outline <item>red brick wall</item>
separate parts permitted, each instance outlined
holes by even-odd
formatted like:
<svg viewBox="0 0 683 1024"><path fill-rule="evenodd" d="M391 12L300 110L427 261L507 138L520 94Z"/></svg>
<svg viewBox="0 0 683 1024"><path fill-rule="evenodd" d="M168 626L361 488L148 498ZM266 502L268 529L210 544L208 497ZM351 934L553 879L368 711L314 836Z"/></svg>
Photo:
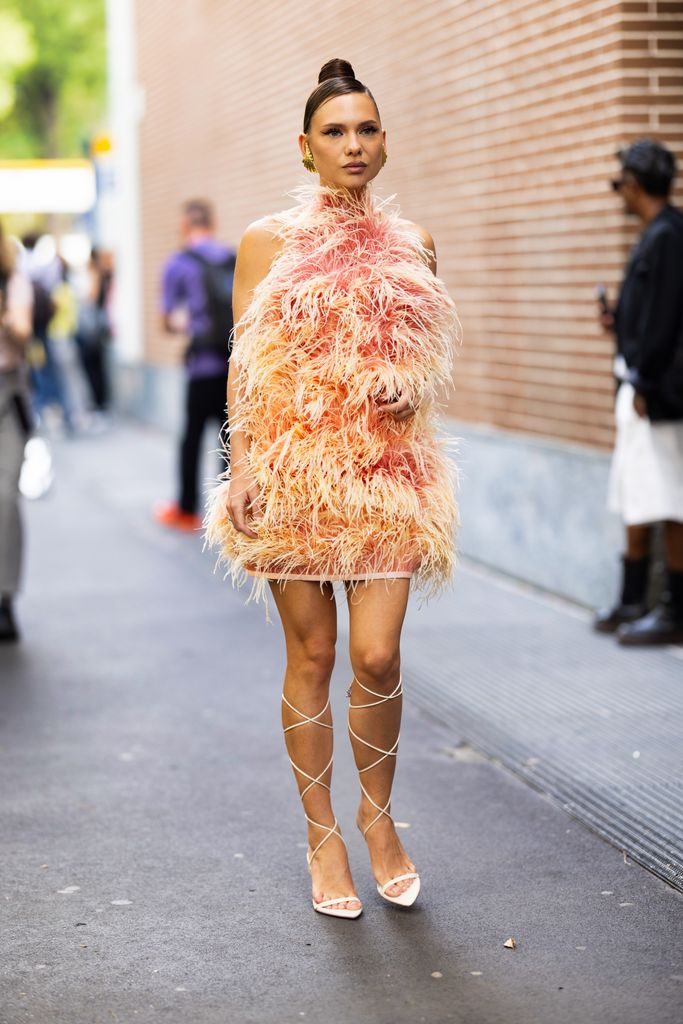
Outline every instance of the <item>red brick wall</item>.
<svg viewBox="0 0 683 1024"><path fill-rule="evenodd" d="M383 193L397 193L406 216L424 224L436 238L440 271L458 304L466 338L457 363L451 413L464 420L603 447L612 440L611 342L595 328L594 282L606 281L613 295L634 230L606 185L618 168L612 155L619 144L643 134L667 140L683 164L683 3L592 0L425 0L404 3L270 0L247 6L230 0L187 0L171 7L162 0L138 0L139 77L146 93L146 111L140 128L147 354L151 362L168 362L176 348L157 333L157 279L164 256L174 245L178 204L190 195L207 195L216 202L222 235L236 242L248 221L287 205L286 191L304 177L296 145L305 99L315 84L319 66L332 55L345 57L374 92L388 133L389 163L377 183Z"/></svg>

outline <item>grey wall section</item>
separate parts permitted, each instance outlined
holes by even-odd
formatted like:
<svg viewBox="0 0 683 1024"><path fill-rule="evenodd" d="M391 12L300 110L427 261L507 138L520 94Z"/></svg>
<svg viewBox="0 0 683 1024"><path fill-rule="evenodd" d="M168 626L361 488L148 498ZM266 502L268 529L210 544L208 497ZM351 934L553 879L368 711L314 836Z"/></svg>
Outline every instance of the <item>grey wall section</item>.
<svg viewBox="0 0 683 1024"><path fill-rule="evenodd" d="M462 554L499 571L585 605L595 606L612 601L616 591L618 558L623 530L617 519L605 509L610 455L590 448L448 420L447 430L459 438L461 530L458 544ZM176 433L182 420L183 376L180 368L145 365L118 367L117 403L122 412Z"/></svg>
<svg viewBox="0 0 683 1024"><path fill-rule="evenodd" d="M172 366L155 366L147 364L120 365L113 370L116 382L116 406L123 413L173 432L177 432L183 420L184 376L181 368Z"/></svg>
<svg viewBox="0 0 683 1024"><path fill-rule="evenodd" d="M618 559L623 531L619 520L605 508L610 455L590 448L450 421L449 427L460 439L460 498L461 514L460 549L462 553L493 568L589 606L604 604L615 596Z"/></svg>

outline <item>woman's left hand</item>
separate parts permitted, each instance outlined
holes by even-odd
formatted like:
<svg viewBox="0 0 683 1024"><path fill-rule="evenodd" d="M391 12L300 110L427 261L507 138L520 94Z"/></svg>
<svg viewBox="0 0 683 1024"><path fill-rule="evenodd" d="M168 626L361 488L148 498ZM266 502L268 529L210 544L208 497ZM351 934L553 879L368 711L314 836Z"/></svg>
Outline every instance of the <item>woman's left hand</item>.
<svg viewBox="0 0 683 1024"><path fill-rule="evenodd" d="M396 420L404 420L414 416L416 411L414 406L408 397L404 396L389 402L377 402L378 407L381 411L390 413Z"/></svg>

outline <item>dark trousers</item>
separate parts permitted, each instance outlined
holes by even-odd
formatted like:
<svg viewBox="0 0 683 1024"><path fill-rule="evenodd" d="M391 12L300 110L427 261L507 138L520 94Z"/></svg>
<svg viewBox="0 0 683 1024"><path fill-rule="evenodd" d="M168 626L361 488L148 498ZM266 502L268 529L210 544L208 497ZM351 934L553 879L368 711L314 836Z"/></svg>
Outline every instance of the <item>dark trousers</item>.
<svg viewBox="0 0 683 1024"><path fill-rule="evenodd" d="M89 387L94 408L101 412L106 410L109 405L109 384L107 376L107 356L106 343L99 341L95 343L79 343L77 339L79 353L82 365Z"/></svg>
<svg viewBox="0 0 683 1024"><path fill-rule="evenodd" d="M36 334L36 343L42 346L44 360L41 365L31 367L31 381L33 393L33 406L37 415L41 418L45 408L50 405L55 404L62 409L66 426L70 427L72 418L72 411L69 406L62 370L54 354L52 343L46 331Z"/></svg>
<svg viewBox="0 0 683 1024"><path fill-rule="evenodd" d="M192 514L197 513L198 497L198 472L201 441L205 426L209 420L216 420L220 431L226 418L227 376L221 375L202 378L190 379L187 386L185 426L180 448L180 493L179 504L182 511ZM219 441L217 430L215 440Z"/></svg>

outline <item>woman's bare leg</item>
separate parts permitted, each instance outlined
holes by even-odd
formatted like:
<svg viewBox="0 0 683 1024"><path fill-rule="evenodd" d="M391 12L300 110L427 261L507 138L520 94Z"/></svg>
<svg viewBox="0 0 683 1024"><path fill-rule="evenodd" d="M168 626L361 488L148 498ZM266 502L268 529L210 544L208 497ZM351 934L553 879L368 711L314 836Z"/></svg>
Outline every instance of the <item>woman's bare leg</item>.
<svg viewBox="0 0 683 1024"><path fill-rule="evenodd" d="M295 776L308 822L308 837L311 853L320 847L311 862L314 898L316 902L355 893L344 843L334 834L327 836L335 823L329 788L331 784L333 739L331 709L328 705L330 680L334 663L337 628L336 603L331 585L325 584L323 590L317 582L292 580L283 585L272 581L270 586L283 626L286 644L287 664L283 691L282 718L288 754L295 767ZM355 911L361 904L354 899L337 907Z"/></svg>
<svg viewBox="0 0 683 1024"><path fill-rule="evenodd" d="M362 792L357 822L362 832L376 819L365 835L369 849L374 876L381 885L393 877L415 871L415 867L402 846L390 817L390 798L397 757L392 755L380 760L376 767L371 767L381 756L379 751L395 751L401 723L402 699L400 694L382 702L367 692L388 697L397 692L400 676L400 636L409 594L409 579L380 579L358 584L355 589L347 585L350 625L350 657L354 674L351 690L351 705L375 704L366 708L350 708L349 715L352 746L361 781L371 800ZM398 896L412 884L409 879L388 888L387 895ZM386 808L386 813L379 813L377 807Z"/></svg>

